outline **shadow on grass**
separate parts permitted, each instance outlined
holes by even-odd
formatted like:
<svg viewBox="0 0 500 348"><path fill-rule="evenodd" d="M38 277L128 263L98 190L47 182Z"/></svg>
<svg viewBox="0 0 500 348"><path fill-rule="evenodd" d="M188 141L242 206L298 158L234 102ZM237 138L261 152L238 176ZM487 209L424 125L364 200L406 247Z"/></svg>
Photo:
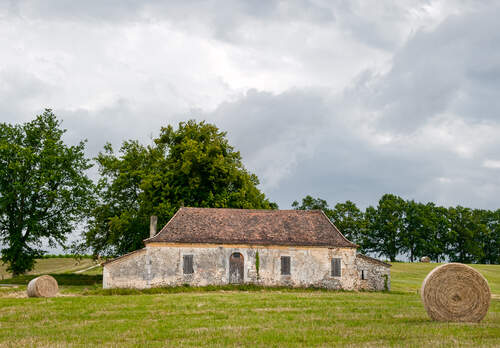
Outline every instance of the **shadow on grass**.
<svg viewBox="0 0 500 348"><path fill-rule="evenodd" d="M57 279L58 285L71 286L99 285L102 284L102 275L90 275L74 274L69 273L65 274L48 274ZM24 285L29 283L33 279L41 275L22 275L0 281L1 283L6 284L15 284Z"/></svg>
<svg viewBox="0 0 500 348"><path fill-rule="evenodd" d="M270 292L274 291L281 292L322 292L339 293L343 292L352 293L357 293L352 291L338 290L333 290L317 287L306 287L298 288L282 286L284 287L275 286L277 287L264 286L252 284L232 285L219 285L197 286L191 286L187 284L179 286L174 286L156 287L145 289L122 288L108 289L98 289L84 290L82 294L85 295L101 295L105 296L116 295L129 295L152 294L164 294L187 293L196 293L224 291L258 292ZM386 293L384 290L378 293ZM361 291L364 292L371 292L369 291Z"/></svg>
<svg viewBox="0 0 500 348"><path fill-rule="evenodd" d="M357 291L334 290L318 287L298 287L276 286L265 286L253 284L240 284L197 286L191 286L187 284L178 286L155 287L146 289L120 288L108 289L96 288L102 286L102 275L88 275L80 274L67 273L63 274L49 274L57 280L59 286L68 286L67 290L72 291L71 289L82 295L96 295L100 296L121 295L160 294L191 293L196 293L224 291L259 292L270 292L274 291L285 292L323 292L338 293L342 292L353 293L357 293ZM1 281L2 284L26 285L31 280L41 275L23 275ZM379 293L400 294L406 294L403 292L393 292L379 291ZM88 286L93 288L87 289L81 289L82 285L84 287ZM358 291L361 292L373 292L371 291Z"/></svg>

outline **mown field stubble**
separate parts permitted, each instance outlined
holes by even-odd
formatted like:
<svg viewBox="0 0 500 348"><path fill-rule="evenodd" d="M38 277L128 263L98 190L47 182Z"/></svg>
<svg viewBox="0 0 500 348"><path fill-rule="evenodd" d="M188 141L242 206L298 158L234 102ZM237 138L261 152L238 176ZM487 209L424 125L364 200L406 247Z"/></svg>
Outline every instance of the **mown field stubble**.
<svg viewBox="0 0 500 348"><path fill-rule="evenodd" d="M490 309L485 319L479 324L440 323L429 320L421 303L417 290L428 271L437 265L395 263L393 269L393 293L339 292L314 290L263 289L249 287L244 291L229 287L225 290L211 291L188 288L156 290L142 293L122 291L114 292L128 295L110 295L112 292L99 289L99 285L61 285L61 296L49 299L22 298L24 287L4 289L0 294L0 346L12 347L25 346L146 346L151 347L174 346L269 346L292 347L321 346L361 346L370 347L393 346L411 347L432 346L477 346L491 347L500 346L500 266L477 266L490 282L493 295Z"/></svg>

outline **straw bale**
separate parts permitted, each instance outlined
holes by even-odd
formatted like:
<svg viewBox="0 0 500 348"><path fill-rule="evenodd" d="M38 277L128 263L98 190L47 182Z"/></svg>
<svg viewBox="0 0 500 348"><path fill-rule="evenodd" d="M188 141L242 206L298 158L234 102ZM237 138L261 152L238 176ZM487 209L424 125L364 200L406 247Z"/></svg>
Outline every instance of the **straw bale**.
<svg viewBox="0 0 500 348"><path fill-rule="evenodd" d="M427 312L432 319L439 321L470 322L480 322L485 316L489 307L491 295L490 289L487 281L481 274L471 267L458 263L448 263L440 266L432 270L427 276L423 282L421 290L421 295L424 306Z"/></svg>
<svg viewBox="0 0 500 348"><path fill-rule="evenodd" d="M55 296L58 292L58 284L56 280L52 276L44 275L33 279L29 283L27 289L27 293L29 297L51 297Z"/></svg>

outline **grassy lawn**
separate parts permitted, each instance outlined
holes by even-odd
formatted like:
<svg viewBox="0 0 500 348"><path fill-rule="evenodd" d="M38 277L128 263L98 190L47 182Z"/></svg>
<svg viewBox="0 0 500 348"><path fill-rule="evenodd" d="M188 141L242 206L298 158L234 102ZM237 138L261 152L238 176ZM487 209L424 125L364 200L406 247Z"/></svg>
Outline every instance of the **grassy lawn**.
<svg viewBox="0 0 500 348"><path fill-rule="evenodd" d="M107 346L111 347L132 346L140 347L187 346L266 346L274 347L347 346L381 347L388 346L406 347L437 346L473 346L500 347L500 266L477 266L488 279L494 295L488 315L480 324L439 323L430 321L420 301L417 290L426 274L437 265L395 263L392 270L393 292L387 293L321 291L317 290L261 289L249 286L238 291L229 286L226 290L210 291L190 288L160 289L121 296L117 295L109 296L111 292L102 290L87 277L88 284L61 285L61 297L49 299L17 298L24 295L24 286L14 289L0 289L0 346L16 347L23 346ZM71 284L71 277L65 280Z"/></svg>
<svg viewBox="0 0 500 348"><path fill-rule="evenodd" d="M397 262L392 264L391 271L392 284L391 291L415 292L420 291L420 288L425 277L429 272L440 264L432 263L401 263ZM497 296L500 296L500 265L470 265L481 273L488 280L492 293Z"/></svg>

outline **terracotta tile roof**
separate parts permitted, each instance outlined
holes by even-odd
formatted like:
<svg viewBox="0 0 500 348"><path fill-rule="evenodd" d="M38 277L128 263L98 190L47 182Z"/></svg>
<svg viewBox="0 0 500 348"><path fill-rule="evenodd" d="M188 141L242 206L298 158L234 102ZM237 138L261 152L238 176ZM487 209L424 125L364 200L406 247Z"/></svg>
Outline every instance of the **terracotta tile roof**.
<svg viewBox="0 0 500 348"><path fill-rule="evenodd" d="M100 264L103 266L116 261L121 260L129 256L137 254L141 252L145 252L146 250L146 248L142 248L125 254L120 256L113 259L108 260Z"/></svg>
<svg viewBox="0 0 500 348"><path fill-rule="evenodd" d="M390 264L371 257L363 254L359 254L359 252L356 256L365 260L369 262L370 262L382 265L388 267L392 267L392 265Z"/></svg>
<svg viewBox="0 0 500 348"><path fill-rule="evenodd" d="M212 208L181 208L163 228L158 234L151 238L145 240L145 244L153 242L190 243L239 244L266 245L297 246L346 247L357 247L357 245L347 240L326 216L322 211L278 210L259 210Z"/></svg>

